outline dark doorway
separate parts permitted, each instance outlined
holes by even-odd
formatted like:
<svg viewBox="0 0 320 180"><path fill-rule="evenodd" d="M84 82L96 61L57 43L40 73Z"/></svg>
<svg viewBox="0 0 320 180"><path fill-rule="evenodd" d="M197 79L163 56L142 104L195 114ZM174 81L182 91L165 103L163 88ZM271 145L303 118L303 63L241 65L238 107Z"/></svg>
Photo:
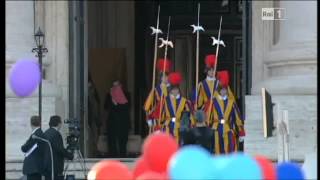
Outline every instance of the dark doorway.
<svg viewBox="0 0 320 180"><path fill-rule="evenodd" d="M182 93L185 97L190 97L191 91L195 84L195 66L196 36L192 32L190 25L197 23L197 5L199 1L142 1L136 3L135 11L136 13L136 27L135 31L136 37L136 60L135 79L136 85L135 118L141 120L136 122L136 132L146 136L146 127L144 121L144 113L141 107L143 106L144 100L150 90L152 81L152 68L154 41L154 36L150 36L151 32L149 26L155 26L158 4L161 6L160 19L160 28L165 34L167 30L168 17L171 16L170 39L174 45L174 49L169 49L168 53L168 57L174 64L174 70L179 71L183 74L184 81L181 85ZM204 27L205 31L200 33L199 47L199 80L204 79L206 75L203 73L204 67L204 57L208 54L215 53L215 47L211 46L212 42L210 36L217 37L219 25L220 16L223 16L221 38L225 43L227 47L221 47L219 51L219 58L217 70L228 70L231 74L231 87L236 97L240 110L244 112L244 96L247 92L246 77L248 77L248 63L244 57L244 53L249 53L245 50L243 39L245 33L244 28L247 24L248 13L244 14L244 10L248 8L248 4L244 4L240 1L223 0L221 1L201 1L200 24ZM158 57L163 57L163 52L158 49Z"/></svg>

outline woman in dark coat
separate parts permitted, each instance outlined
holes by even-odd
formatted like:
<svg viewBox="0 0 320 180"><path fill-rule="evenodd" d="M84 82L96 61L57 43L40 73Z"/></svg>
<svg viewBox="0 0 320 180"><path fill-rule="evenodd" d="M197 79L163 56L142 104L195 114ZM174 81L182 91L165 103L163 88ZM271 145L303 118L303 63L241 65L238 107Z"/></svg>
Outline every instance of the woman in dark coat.
<svg viewBox="0 0 320 180"><path fill-rule="evenodd" d="M113 86L110 91L106 96L104 107L108 113L106 126L107 126L108 145L109 151L111 157L126 157L127 153L127 147L128 135L130 127L130 119L129 110L130 106L129 99L130 101L129 93L124 91L123 90L122 86L119 81L114 81Z"/></svg>

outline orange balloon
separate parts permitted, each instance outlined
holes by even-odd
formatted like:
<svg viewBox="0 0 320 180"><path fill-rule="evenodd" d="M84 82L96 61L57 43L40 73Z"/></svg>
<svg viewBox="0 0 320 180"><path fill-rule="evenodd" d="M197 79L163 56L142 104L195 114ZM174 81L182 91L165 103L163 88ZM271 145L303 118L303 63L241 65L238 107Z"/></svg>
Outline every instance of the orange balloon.
<svg viewBox="0 0 320 180"><path fill-rule="evenodd" d="M276 172L276 168L272 162L270 160L263 156L259 155L254 157L256 161L257 161L260 166L263 173L263 179L268 180L276 180L277 178Z"/></svg>
<svg viewBox="0 0 320 180"><path fill-rule="evenodd" d="M134 179L138 177L144 173L148 171L149 171L149 167L146 161L143 157L140 157L136 162L135 166L133 170L133 177Z"/></svg>
<svg viewBox="0 0 320 180"><path fill-rule="evenodd" d="M162 133L155 133L149 136L145 141L143 147L143 156L150 168L150 170L160 173L164 173L167 169L167 166L168 162L172 156L178 149L178 145L175 139L170 135L160 132Z"/></svg>
<svg viewBox="0 0 320 180"><path fill-rule="evenodd" d="M141 175L137 178L135 179L138 180L168 180L166 176L163 174L155 172L149 171L147 172L146 172Z"/></svg>
<svg viewBox="0 0 320 180"><path fill-rule="evenodd" d="M126 165L118 161L110 160L103 160L94 165L91 169L88 175L88 179L93 180L133 180L132 174Z"/></svg>

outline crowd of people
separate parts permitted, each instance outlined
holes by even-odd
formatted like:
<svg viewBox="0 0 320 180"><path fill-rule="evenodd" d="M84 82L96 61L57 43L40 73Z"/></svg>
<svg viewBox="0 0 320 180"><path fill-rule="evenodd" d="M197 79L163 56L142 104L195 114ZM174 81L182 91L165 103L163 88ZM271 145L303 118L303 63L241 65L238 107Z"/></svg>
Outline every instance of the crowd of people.
<svg viewBox="0 0 320 180"><path fill-rule="evenodd" d="M201 144L213 154L224 154L238 151L240 142L244 140L245 133L244 126L244 120L241 115L234 96L229 85L230 79L228 71L224 70L216 72L216 55L210 54L205 57L205 72L207 76L204 80L200 81L190 100L182 96L179 86L182 81L182 77L180 73L176 72L170 72L170 68L171 63L169 59L160 59L157 63L157 69L161 78L159 84L151 90L145 102L144 109L146 113L146 118L150 134L156 131L162 131L172 135L180 145L194 143Z"/></svg>

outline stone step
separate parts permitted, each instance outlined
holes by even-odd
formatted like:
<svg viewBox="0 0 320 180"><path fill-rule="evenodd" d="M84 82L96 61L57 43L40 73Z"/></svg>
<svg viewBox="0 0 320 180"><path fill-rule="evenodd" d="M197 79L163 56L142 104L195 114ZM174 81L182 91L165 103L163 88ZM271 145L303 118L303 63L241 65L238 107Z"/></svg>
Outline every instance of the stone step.
<svg viewBox="0 0 320 180"><path fill-rule="evenodd" d="M21 160L13 160L11 161L6 161L6 179L15 179L15 180L20 178L23 176L22 171L22 167L23 161ZM68 167L68 173L66 174L73 174L78 179L84 178L84 173L82 169L82 165L81 165L79 160L74 160L76 161L66 161L65 164L65 168ZM108 158L108 160L117 160L123 163L129 167L129 169L133 169L136 158L120 158L116 159ZM88 171L89 171L92 166L96 163L105 159L85 159L85 164Z"/></svg>

